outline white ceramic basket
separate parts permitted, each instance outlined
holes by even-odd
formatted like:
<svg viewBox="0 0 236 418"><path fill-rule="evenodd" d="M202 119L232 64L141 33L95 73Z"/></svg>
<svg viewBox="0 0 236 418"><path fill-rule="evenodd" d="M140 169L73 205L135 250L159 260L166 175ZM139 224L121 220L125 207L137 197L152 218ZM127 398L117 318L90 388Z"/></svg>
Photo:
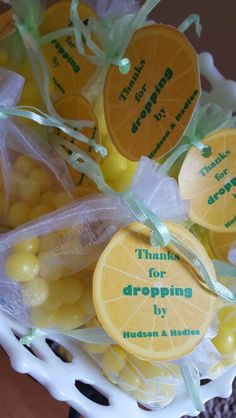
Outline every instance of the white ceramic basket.
<svg viewBox="0 0 236 418"><path fill-rule="evenodd" d="M52 396L58 400L67 402L72 407L79 412L86 418L120 418L129 416L133 418L178 418L184 415L196 416L198 413L188 398L186 390L183 385L179 386L177 395L172 404L160 411L144 411L139 408L136 402L123 392L116 386L112 384L104 378L98 368L85 354L79 347L78 343L66 337L56 334L49 338L65 347L71 354L73 358L72 363L66 363L56 356L47 343L44 337L39 338L32 343L32 347L33 354L26 348L21 345L17 337L21 337L27 333L27 329L5 313L0 311L0 344L8 354L13 368L20 373L27 373L48 389ZM236 374L236 365L227 371L223 376L201 387L201 396L203 403L216 396L227 398L232 393L232 383ZM105 406L99 405L90 400L81 393L75 386L75 381L80 381L91 385L108 398L110 406Z"/></svg>

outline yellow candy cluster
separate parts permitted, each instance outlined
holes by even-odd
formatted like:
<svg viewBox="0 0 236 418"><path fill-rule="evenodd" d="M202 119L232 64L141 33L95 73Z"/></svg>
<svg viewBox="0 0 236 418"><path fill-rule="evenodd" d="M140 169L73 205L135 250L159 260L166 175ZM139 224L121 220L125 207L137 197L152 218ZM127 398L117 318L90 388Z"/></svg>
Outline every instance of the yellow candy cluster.
<svg viewBox="0 0 236 418"><path fill-rule="evenodd" d="M108 154L101 162L101 168L105 179L107 183L117 191L122 191L129 188L137 163L130 161L121 155L117 150L111 141L107 128L105 120L102 101L100 100L95 110L98 119L99 125L99 129L101 137L101 143L107 148Z"/></svg>
<svg viewBox="0 0 236 418"><path fill-rule="evenodd" d="M223 360L215 365L210 372L214 378L215 377L223 373L224 369L229 366L235 365L236 361L236 306L228 306L221 308L218 318L218 333L216 337L212 341L218 350L223 356Z"/></svg>
<svg viewBox="0 0 236 418"><path fill-rule="evenodd" d="M159 407L163 407L169 403L175 396L175 389L174 385L167 383L159 382L157 378L162 378L171 379L172 375L179 376L180 374L178 366L170 365L166 368L161 367L149 362L138 359L128 353L118 345L96 344L85 343L84 348L99 364L104 375L113 383L118 384L120 388L127 392L139 402L146 404L152 403ZM85 327L95 327L100 325L96 317L95 317L87 323Z"/></svg>
<svg viewBox="0 0 236 418"><path fill-rule="evenodd" d="M68 271L61 258L53 257L53 252L58 244L60 236L55 233L39 237L33 237L20 242L15 245L11 249L11 253L6 260L5 265L5 272L9 278L19 283L21 287L23 300L26 305L30 308L30 313L31 321L34 326L47 328L56 326L61 329L66 330L77 328L94 314L94 309L92 300L91 275L89 271L68 276Z"/></svg>
<svg viewBox="0 0 236 418"><path fill-rule="evenodd" d="M63 191L62 187L50 172L44 167L39 165L37 161L25 155L20 155L12 165L12 167L10 182L10 197L8 207L4 209L6 199L2 175L0 178L0 216L4 225L11 227L16 227L46 214L71 202L71 199L67 193Z"/></svg>
<svg viewBox="0 0 236 418"><path fill-rule="evenodd" d="M221 309L219 313L219 330L217 336L212 340L218 350L223 354L235 354L236 358L236 306L228 306Z"/></svg>

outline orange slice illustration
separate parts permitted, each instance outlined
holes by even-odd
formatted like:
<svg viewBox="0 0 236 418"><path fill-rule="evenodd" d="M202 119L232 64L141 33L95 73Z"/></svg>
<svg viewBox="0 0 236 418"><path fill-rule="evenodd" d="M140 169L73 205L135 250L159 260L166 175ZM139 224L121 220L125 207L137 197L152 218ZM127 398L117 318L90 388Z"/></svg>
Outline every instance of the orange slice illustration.
<svg viewBox="0 0 236 418"><path fill-rule="evenodd" d="M178 143L188 124L198 100L200 88L197 55L190 43L183 34L171 26L154 24L138 30L134 35L124 55L130 59L131 69L126 75L122 75L117 67L112 65L108 71L104 89L104 104L107 126L113 142L121 154L131 160L137 161L143 155L157 160L167 153Z"/></svg>
<svg viewBox="0 0 236 418"><path fill-rule="evenodd" d="M81 89L85 86L90 79L96 69L96 66L88 61L86 57L79 54L76 47L74 35L70 35L53 40L48 44L43 47L43 51L47 60L54 88L57 93L54 97L58 97L66 93L80 93ZM65 28L71 26L70 15L70 1L65 1L63 2L56 3L46 9L43 21L40 27L40 32L42 36L56 30ZM95 15L95 12L88 6L80 2L78 11L81 19L84 21Z"/></svg>
<svg viewBox="0 0 236 418"><path fill-rule="evenodd" d="M206 137L203 143L212 148L212 155L205 159L197 148L193 148L189 151L183 164L179 176L179 185L181 197L190 201L190 209L189 216L192 221L210 230L218 232L236 232L236 129L227 129L221 130Z"/></svg>
<svg viewBox="0 0 236 418"><path fill-rule="evenodd" d="M160 249L150 246L150 229L139 223L134 223L120 230L112 239L98 261L94 274L93 287L93 296L95 307L99 320L106 331L114 340L128 352L142 359L152 361L164 361L176 359L191 353L204 337L214 316L218 299L203 284L197 272L172 244ZM214 268L204 248L194 236L182 227L168 222L171 233L193 249L208 267L213 277L215 277Z"/></svg>

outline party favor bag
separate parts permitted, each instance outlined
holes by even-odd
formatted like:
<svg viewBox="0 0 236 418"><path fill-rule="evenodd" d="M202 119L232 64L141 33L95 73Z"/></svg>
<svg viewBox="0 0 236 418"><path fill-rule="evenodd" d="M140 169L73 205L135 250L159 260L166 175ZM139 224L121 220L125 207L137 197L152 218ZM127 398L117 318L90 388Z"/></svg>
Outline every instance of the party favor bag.
<svg viewBox="0 0 236 418"><path fill-rule="evenodd" d="M20 124L18 120L7 117L8 110L16 105L19 99L24 83L24 79L18 74L0 68L0 128L1 134L0 147L1 183L0 181L1 195L1 214L0 212L1 223L9 227L15 227L64 205L72 200L73 186L64 161L44 139L40 137L28 127Z"/></svg>

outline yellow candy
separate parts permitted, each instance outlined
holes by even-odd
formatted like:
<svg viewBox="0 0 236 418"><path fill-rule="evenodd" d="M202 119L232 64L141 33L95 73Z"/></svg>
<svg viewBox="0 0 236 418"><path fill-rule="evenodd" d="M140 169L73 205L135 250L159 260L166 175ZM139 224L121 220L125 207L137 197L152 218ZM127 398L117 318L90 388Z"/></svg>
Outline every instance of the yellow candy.
<svg viewBox="0 0 236 418"><path fill-rule="evenodd" d="M49 294L46 301L45 302L44 306L48 309L53 310L57 310L62 306L64 302L64 298L66 290L65 287L61 281L60 279L58 282L52 283L49 284Z"/></svg>
<svg viewBox="0 0 236 418"><path fill-rule="evenodd" d="M33 220L45 215L52 211L53 211L53 207L45 204L42 204L35 206L30 213L30 219Z"/></svg>
<svg viewBox="0 0 236 418"><path fill-rule="evenodd" d="M55 205L54 206L55 199L57 195L55 192L51 191L46 191L48 192L43 193L41 196L40 200L41 204L45 204L48 205L53 206L54 209Z"/></svg>
<svg viewBox="0 0 236 418"><path fill-rule="evenodd" d="M165 376L169 374L169 373L162 368L151 363L143 360L138 359L133 356L130 356L132 363L136 366L143 376L147 379L152 379L161 376Z"/></svg>
<svg viewBox="0 0 236 418"><path fill-rule="evenodd" d="M93 315L95 310L94 308L92 296L92 291L89 289L85 289L82 299L81 298L80 305L82 310L85 314L85 315L89 316Z"/></svg>
<svg viewBox="0 0 236 418"><path fill-rule="evenodd" d="M236 307L234 306L228 306L226 307L221 309L219 315L219 320L220 328L223 327L231 328L236 329Z"/></svg>
<svg viewBox="0 0 236 418"><path fill-rule="evenodd" d="M120 346L116 345L110 347L103 355L102 360L102 369L103 369L105 373L109 374L110 373L120 373L123 368L124 368L126 360L127 354Z"/></svg>
<svg viewBox="0 0 236 418"><path fill-rule="evenodd" d="M30 177L29 178L25 178L25 179L21 184L19 190L19 195L23 201L30 203L31 205L35 205L39 202L40 196L40 184L39 184L34 180Z"/></svg>
<svg viewBox="0 0 236 418"><path fill-rule="evenodd" d="M27 203L19 201L19 202L14 203L10 208L9 212L6 219L7 224L13 227L15 227L23 224L27 222L29 218L31 208L30 207Z"/></svg>
<svg viewBox="0 0 236 418"><path fill-rule="evenodd" d="M56 209L58 209L67 205L72 202L72 201L69 195L65 192L60 192L62 193L57 193L53 202Z"/></svg>
<svg viewBox="0 0 236 418"><path fill-rule="evenodd" d="M226 329L221 329L218 334L212 341L215 345L216 347L221 353L226 354L230 353L236 350L236 336L235 331L230 330L232 329L224 328Z"/></svg>
<svg viewBox="0 0 236 418"><path fill-rule="evenodd" d="M56 313L56 317L57 325L63 330L71 330L77 328L82 325L86 318L85 318L84 314L81 310L79 302L77 302L77 303L69 305L63 305Z"/></svg>
<svg viewBox="0 0 236 418"><path fill-rule="evenodd" d="M40 307L38 308L32 308L30 314L32 324L37 327L46 328L50 328L55 326L56 324L56 317L55 312L47 310L47 309Z"/></svg>
<svg viewBox="0 0 236 418"><path fill-rule="evenodd" d="M85 349L88 353L93 354L99 355L104 353L108 350L109 346L110 345L102 344L91 344L87 343L83 345Z"/></svg>
<svg viewBox="0 0 236 418"><path fill-rule="evenodd" d="M21 155L16 161L14 165L14 168L16 172L19 172L23 174L24 175L28 175L33 168L37 165L36 161L29 157L25 155Z"/></svg>
<svg viewBox="0 0 236 418"><path fill-rule="evenodd" d="M40 241L39 252L44 252L51 251L57 247L59 243L59 235L56 233L50 233L40 237Z"/></svg>
<svg viewBox="0 0 236 418"><path fill-rule="evenodd" d="M25 252L18 252L14 253L8 257L5 263L5 271L8 276L15 281L22 282L30 281L34 279L38 276L39 270L39 262L37 257L32 254Z"/></svg>
<svg viewBox="0 0 236 418"><path fill-rule="evenodd" d="M87 322L86 322L85 326L86 328L95 327L101 326L101 325L98 320L96 316L94 317Z"/></svg>
<svg viewBox="0 0 236 418"><path fill-rule="evenodd" d="M33 170L32 171L30 177L36 181L40 186L41 190L41 192L45 192L49 190L52 187L54 179L53 178L48 171L42 168L37 168Z"/></svg>
<svg viewBox="0 0 236 418"><path fill-rule="evenodd" d="M236 351L235 353L231 355L226 357L223 361L223 365L227 367L233 365L235 365L236 363Z"/></svg>
<svg viewBox="0 0 236 418"><path fill-rule="evenodd" d="M31 253L35 255L37 252L39 248L39 241L38 237L31 237L33 238L26 239L21 241L13 246L12 247L12 251L15 252L27 252Z"/></svg>
<svg viewBox="0 0 236 418"><path fill-rule="evenodd" d="M112 180L116 179L122 172L126 170L127 166L127 161L124 157L117 153L118 154L112 154L107 156L104 161L102 165L102 171L105 177L106 178Z"/></svg>
<svg viewBox="0 0 236 418"><path fill-rule="evenodd" d="M148 403L156 401L155 400L155 392L152 391L150 386L152 385L142 382L138 389L133 392L133 395L137 401L144 403Z"/></svg>
<svg viewBox="0 0 236 418"><path fill-rule="evenodd" d="M65 289L64 298L64 303L67 304L72 304L78 301L81 297L83 293L83 287L81 283L77 280L76 279L71 277L67 277L60 280Z"/></svg>
<svg viewBox="0 0 236 418"><path fill-rule="evenodd" d="M43 304L46 300L48 296L49 291L49 287L47 282L44 280L40 278L34 278L36 279L30 281L23 284L22 285L22 293L23 299L27 306L32 307L37 307Z"/></svg>
<svg viewBox="0 0 236 418"><path fill-rule="evenodd" d="M138 370L131 364L126 364L121 373L119 379L119 385L123 390L128 391L132 391L138 388L141 384L141 376Z"/></svg>
<svg viewBox="0 0 236 418"><path fill-rule="evenodd" d="M21 187L25 184L26 178L22 173L14 172L13 170L11 177L11 195L17 196L20 197L21 195Z"/></svg>
<svg viewBox="0 0 236 418"><path fill-rule="evenodd" d="M40 277L41 277L48 281L55 281L61 278L62 277L64 272L62 263L60 259L51 257L50 254L48 255L44 253L40 253L38 257L39 261L39 271Z"/></svg>

